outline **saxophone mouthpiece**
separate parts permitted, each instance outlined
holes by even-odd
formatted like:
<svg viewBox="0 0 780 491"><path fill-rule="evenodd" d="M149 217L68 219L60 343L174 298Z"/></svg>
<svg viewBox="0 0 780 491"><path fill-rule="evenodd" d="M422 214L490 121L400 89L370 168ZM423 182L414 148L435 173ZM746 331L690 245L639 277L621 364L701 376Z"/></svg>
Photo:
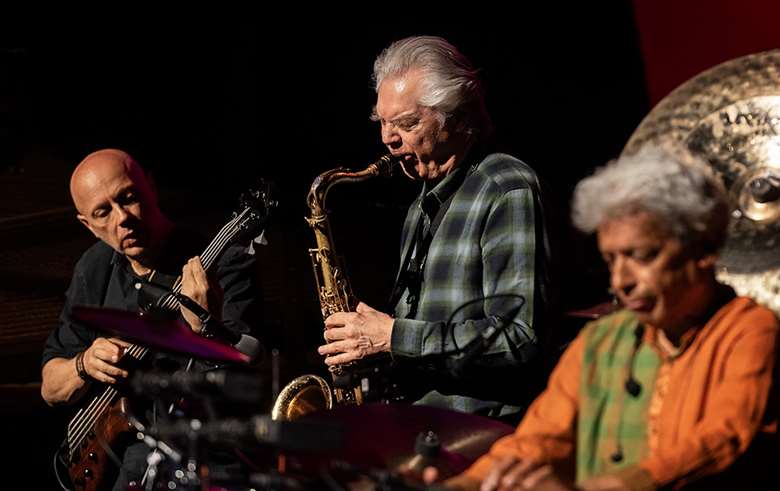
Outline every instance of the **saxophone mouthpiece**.
<svg viewBox="0 0 780 491"><path fill-rule="evenodd" d="M396 165L399 163L398 159L391 154L386 154L381 157L375 161L372 165L376 167L377 171L377 175L383 177L390 177L393 175Z"/></svg>

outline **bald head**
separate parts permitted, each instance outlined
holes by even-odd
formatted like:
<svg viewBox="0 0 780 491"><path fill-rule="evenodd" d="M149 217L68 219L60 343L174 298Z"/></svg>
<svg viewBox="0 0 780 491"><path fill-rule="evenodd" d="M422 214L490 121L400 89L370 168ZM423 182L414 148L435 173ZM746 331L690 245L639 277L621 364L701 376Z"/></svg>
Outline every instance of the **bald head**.
<svg viewBox="0 0 780 491"><path fill-rule="evenodd" d="M95 236L105 242L118 252L139 263L148 262L150 252L158 248L170 228L169 223L159 210L156 194L151 182L139 165L127 152L114 149L103 149L90 154L79 163L72 175L70 183L71 196L78 213L77 217Z"/></svg>
<svg viewBox="0 0 780 491"><path fill-rule="evenodd" d="M127 152L115 149L103 149L90 154L81 161L72 174L70 184L70 191L75 206L80 214L84 214L84 207L88 199L97 188L104 187L107 181L116 176L125 175L137 185L149 186L148 180L140 166Z"/></svg>

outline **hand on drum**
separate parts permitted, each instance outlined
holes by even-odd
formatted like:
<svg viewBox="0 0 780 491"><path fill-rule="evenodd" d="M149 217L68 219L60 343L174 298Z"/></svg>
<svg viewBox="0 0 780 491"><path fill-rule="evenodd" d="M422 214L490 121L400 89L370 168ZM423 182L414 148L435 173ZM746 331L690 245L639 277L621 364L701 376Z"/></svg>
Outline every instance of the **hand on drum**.
<svg viewBox="0 0 780 491"><path fill-rule="evenodd" d="M444 487L457 490L504 491L516 490L541 491L574 491L578 489L572 485L567 484L554 475L553 468L549 465L537 464L527 461L522 461L510 456L497 461L487 475L481 484L464 474L444 481ZM423 481L430 486L438 480L438 470L433 467L427 467L423 472Z"/></svg>
<svg viewBox="0 0 780 491"><path fill-rule="evenodd" d="M487 475L481 485L480 490L485 491L533 490L538 491L571 491L578 489L573 486L566 484L554 475L552 466L521 460L511 456L507 456L497 461Z"/></svg>
<svg viewBox="0 0 780 491"><path fill-rule="evenodd" d="M318 352L322 355L326 355L325 363L330 366L337 365L357 360L372 354L390 351L393 318L386 314L376 310L361 302L357 307L355 312L341 312L333 314L325 320L325 331L324 336L328 344L318 347Z"/></svg>

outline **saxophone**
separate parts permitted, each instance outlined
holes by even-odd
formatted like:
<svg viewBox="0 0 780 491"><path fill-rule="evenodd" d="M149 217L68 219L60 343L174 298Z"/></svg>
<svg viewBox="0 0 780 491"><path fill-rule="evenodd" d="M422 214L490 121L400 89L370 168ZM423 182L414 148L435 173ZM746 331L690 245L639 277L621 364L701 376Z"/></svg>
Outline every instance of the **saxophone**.
<svg viewBox="0 0 780 491"><path fill-rule="evenodd" d="M325 209L325 200L331 187L343 183L357 183L377 176L390 177L398 160L388 153L362 171L354 172L344 168L336 168L320 174L312 184L306 200L311 214L306 220L315 235L317 247L309 250L315 277L323 319L334 313L355 310L358 302L353 293L344 268L343 262L335 252L328 215ZM330 409L335 405L359 405L365 401L367 391L377 392L371 385L367 374L379 373L379 365L387 365L388 356L374 355L363 360L329 368L333 381L332 387L322 377L311 374L299 376L285 386L274 403L271 414L273 420L290 421L320 409Z"/></svg>

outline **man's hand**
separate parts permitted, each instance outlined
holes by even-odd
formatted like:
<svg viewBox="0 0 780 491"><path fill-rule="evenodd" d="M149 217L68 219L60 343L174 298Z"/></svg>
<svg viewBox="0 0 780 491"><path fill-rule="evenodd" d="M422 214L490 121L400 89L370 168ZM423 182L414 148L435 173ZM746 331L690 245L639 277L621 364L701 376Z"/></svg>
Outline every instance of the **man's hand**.
<svg viewBox="0 0 780 491"><path fill-rule="evenodd" d="M127 378L128 372L116 366L118 364L125 352L125 348L129 347L131 343L115 338L103 338L101 337L96 339L88 349L84 353L83 359L84 369L89 376L98 381L111 384L115 384L118 378Z"/></svg>
<svg viewBox="0 0 780 491"><path fill-rule="evenodd" d="M480 491L498 491L521 490L550 491L575 491L575 487L565 483L554 475L552 466L527 461L519 460L509 455L499 460L488 473L481 485Z"/></svg>
<svg viewBox="0 0 780 491"><path fill-rule="evenodd" d="M342 312L333 314L325 320L325 329L324 337L329 343L319 347L317 352L328 357L324 361L328 365L337 365L357 360L369 355L385 351L390 352L393 318L386 314L378 311L361 302L357 307L355 312Z"/></svg>
<svg viewBox="0 0 780 491"><path fill-rule="evenodd" d="M184 266L182 270L181 294L190 298L205 309L211 313L213 317L219 319L220 315L215 315L214 311L220 308L222 299L217 297L221 297L222 293L219 288L212 288L199 257L196 256L190 259ZM202 331L202 323L198 316L182 305L180 309L185 320L194 332L199 333ZM211 303L213 311L209 309Z"/></svg>

